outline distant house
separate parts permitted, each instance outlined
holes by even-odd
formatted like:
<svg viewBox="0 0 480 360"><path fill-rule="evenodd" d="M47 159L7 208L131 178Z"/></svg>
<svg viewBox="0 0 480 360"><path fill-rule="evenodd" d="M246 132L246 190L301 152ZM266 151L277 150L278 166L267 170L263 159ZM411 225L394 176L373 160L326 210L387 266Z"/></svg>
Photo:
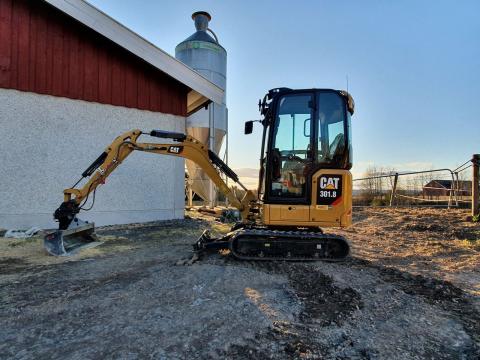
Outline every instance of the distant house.
<svg viewBox="0 0 480 360"><path fill-rule="evenodd" d="M471 181L459 181L454 183L452 188L452 180L432 180L425 185L424 184L422 193L424 198L436 198L449 196L451 189L457 190L457 196L471 196L471 190L472 186Z"/></svg>

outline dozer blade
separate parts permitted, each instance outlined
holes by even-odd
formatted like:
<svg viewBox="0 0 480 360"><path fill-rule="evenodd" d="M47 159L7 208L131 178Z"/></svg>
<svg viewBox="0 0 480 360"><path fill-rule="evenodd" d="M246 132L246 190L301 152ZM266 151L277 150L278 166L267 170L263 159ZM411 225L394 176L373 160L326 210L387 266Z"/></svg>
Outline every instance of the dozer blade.
<svg viewBox="0 0 480 360"><path fill-rule="evenodd" d="M102 243L98 239L94 231L94 223L86 223L64 230L58 230L52 233L48 234L44 237L44 247L49 254L56 256L65 256L72 255L81 249L94 247Z"/></svg>

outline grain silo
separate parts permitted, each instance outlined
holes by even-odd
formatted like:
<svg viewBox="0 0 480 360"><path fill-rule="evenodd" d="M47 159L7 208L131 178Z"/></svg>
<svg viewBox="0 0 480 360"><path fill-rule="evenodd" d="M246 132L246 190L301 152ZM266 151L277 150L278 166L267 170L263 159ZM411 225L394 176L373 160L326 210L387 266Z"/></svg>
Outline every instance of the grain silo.
<svg viewBox="0 0 480 360"><path fill-rule="evenodd" d="M217 36L208 26L212 16L206 12L200 11L192 14L196 29L195 33L177 45L175 49L175 57L201 74L222 89L226 90L226 50L219 44ZM227 130L227 119L226 96L224 96L222 103L211 103L208 108L199 110L187 118L186 129L187 133L208 145L211 150L218 154ZM187 159L186 164L193 191L211 205L214 203L215 194L213 185L204 172L192 162Z"/></svg>

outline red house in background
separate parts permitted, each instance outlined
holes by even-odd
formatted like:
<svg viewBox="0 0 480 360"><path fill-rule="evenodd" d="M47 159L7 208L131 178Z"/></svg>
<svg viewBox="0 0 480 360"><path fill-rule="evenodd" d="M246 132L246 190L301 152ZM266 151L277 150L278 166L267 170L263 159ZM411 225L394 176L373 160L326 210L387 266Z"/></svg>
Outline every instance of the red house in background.
<svg viewBox="0 0 480 360"><path fill-rule="evenodd" d="M451 180L432 180L423 186L423 197L430 199L450 196L450 193L454 194L454 189L457 193L457 196L471 196L472 185L472 181L462 181L454 182Z"/></svg>

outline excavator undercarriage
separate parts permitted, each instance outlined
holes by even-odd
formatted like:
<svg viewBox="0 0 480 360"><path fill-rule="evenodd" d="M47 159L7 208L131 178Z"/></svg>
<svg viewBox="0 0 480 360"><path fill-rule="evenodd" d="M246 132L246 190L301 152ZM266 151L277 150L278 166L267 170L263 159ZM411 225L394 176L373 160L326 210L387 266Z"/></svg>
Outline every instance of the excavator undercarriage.
<svg viewBox="0 0 480 360"><path fill-rule="evenodd" d="M243 260L280 260L293 261L326 260L335 261L342 260L349 255L349 245L345 238L341 236L330 234L324 234L320 231L296 230L289 231L281 230L274 230L262 227L245 227L247 228L238 229L231 232L220 238L211 238L207 229L193 246L195 251L227 249L237 258Z"/></svg>

